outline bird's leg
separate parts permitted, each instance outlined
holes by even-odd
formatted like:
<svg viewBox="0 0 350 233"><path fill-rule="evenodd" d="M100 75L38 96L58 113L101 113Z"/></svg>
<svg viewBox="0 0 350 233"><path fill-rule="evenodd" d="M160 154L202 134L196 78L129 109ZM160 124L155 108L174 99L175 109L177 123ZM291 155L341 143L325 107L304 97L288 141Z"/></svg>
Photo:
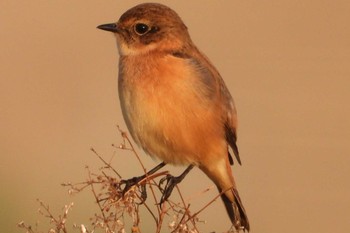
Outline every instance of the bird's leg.
<svg viewBox="0 0 350 233"><path fill-rule="evenodd" d="M194 166L195 165L191 165L186 168L186 169L182 174L176 177L173 176L169 174L166 175L166 177L162 178L159 183L159 187L161 191L163 194L160 201L160 205L162 205L170 196L175 186L183 180L187 174L191 171ZM163 190L162 185L166 180L166 184Z"/></svg>
<svg viewBox="0 0 350 233"><path fill-rule="evenodd" d="M130 178L132 179L122 180L120 182L121 184L125 184L125 186L123 190L123 196L132 186L137 185L137 184L148 176L153 174L160 169L166 165L166 163L164 162L162 162L152 169L145 174L141 176ZM145 201L147 197L146 188L146 184L144 183L145 184L141 184L141 194L142 202L139 204L141 204Z"/></svg>

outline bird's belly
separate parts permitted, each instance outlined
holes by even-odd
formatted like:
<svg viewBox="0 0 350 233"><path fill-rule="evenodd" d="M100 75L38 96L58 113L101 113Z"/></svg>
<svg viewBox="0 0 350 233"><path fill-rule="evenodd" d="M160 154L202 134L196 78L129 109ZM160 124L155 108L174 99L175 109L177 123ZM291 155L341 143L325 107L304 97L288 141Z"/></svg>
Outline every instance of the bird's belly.
<svg viewBox="0 0 350 233"><path fill-rule="evenodd" d="M216 101L215 96L208 94L210 89L197 77L201 74L191 68L190 63L186 63L183 59L178 59L171 57L168 59L158 61L159 64L153 64L157 69L149 69L145 66L141 73L134 69L128 69L128 63L123 65L125 70L133 71L135 73L126 75L124 72L119 78L119 96L124 118L131 134L136 143L140 146L150 155L158 158L166 163L179 164L199 164L205 153L208 155L212 145L223 138L222 122L220 110ZM173 69L179 65L183 69Z"/></svg>
<svg viewBox="0 0 350 233"><path fill-rule="evenodd" d="M144 89L136 91L134 88L132 92L127 92L123 91L120 99L123 111L124 118L131 134L136 143L143 148L143 150L153 157L155 157L167 163L184 165L189 164L196 164L200 163L200 156L204 156L210 150L209 147L216 141L212 137L217 137L221 138L221 132L217 132L222 128L215 124L222 121L218 119L218 114L215 114L207 105L190 95L184 95L180 92L169 89L163 93L147 93ZM214 124L207 124L210 122L214 122Z"/></svg>
<svg viewBox="0 0 350 233"><path fill-rule="evenodd" d="M145 98L142 93L138 92L137 94L128 94L129 104L122 104L123 114L131 135L137 144L142 147L144 151L153 157L157 158L167 163L176 164L192 164L196 163L196 151L186 150L185 145L189 142L184 142L186 131L188 131L188 117L182 108L168 98L168 99L159 100L156 96ZM188 137L189 132L187 132Z"/></svg>

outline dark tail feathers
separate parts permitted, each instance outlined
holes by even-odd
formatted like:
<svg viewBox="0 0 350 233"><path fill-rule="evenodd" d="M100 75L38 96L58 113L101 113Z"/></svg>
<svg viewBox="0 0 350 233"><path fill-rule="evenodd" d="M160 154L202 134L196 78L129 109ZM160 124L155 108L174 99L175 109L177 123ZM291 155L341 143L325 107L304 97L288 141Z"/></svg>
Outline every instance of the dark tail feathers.
<svg viewBox="0 0 350 233"><path fill-rule="evenodd" d="M234 195L234 202L232 203L228 197L224 194L220 195L224 203L227 212L233 225L238 231L241 230L245 231L245 230L249 231L250 229L249 221L244 208L237 191L235 188L231 188ZM222 190L221 191L219 187L218 189L221 194Z"/></svg>

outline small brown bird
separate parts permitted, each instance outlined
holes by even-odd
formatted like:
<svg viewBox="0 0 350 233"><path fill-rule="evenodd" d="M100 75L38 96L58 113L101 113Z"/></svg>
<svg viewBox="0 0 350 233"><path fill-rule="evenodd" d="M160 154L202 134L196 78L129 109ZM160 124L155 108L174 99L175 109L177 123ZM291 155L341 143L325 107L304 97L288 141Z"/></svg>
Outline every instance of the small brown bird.
<svg viewBox="0 0 350 233"><path fill-rule="evenodd" d="M239 164L241 163L236 144L236 137L237 117L234 102L224 82L219 73L206 56L201 53L194 44L191 39L186 26L176 12L164 5L152 3L146 3L135 6L124 13L116 23L99 25L99 29L115 32L120 57L119 64L119 95L122 112L130 133L135 141L146 153L163 161L162 166L168 163L178 165L189 165L184 175L195 165L202 170L216 185L219 192L223 192L222 199L232 223L237 230L241 229L249 231L250 227L246 212L240 199L232 173L231 166L233 161L228 148L230 146Z"/></svg>

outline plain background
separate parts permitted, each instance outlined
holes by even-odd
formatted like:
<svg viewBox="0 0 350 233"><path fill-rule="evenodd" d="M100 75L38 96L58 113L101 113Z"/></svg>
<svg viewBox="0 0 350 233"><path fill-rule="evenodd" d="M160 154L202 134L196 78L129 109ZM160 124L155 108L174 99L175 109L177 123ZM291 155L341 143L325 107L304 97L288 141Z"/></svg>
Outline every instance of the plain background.
<svg viewBox="0 0 350 233"><path fill-rule="evenodd" d="M217 67L235 99L239 115L239 146L243 163L242 167L235 165L234 170L239 190L250 219L253 233L290 232L344 233L350 231L350 142L350 79L350 2L345 0L273 1L207 1L160 1L176 10L188 27L193 40ZM59 213L63 205L72 202L76 203L70 217L77 223L88 223L88 218L95 211L91 194L87 192L71 198L59 184L66 181L78 182L86 179L85 165L97 168L102 165L89 150L91 146L108 159L114 155L114 166L127 176L132 176L142 172L134 158L115 149L110 145L120 143L121 139L116 128L117 124L126 129L120 110L117 91L118 56L113 35L96 29L97 25L116 21L122 13L141 1L43 1L23 1L1 0L0 5L0 129L0 232L25 232L15 226L21 220L33 225L38 218L42 224L48 221L37 216L38 205L34 199L39 198L50 205L53 211ZM229 222L221 202L216 202L202 217L209 222L200 228L205 232L222 232L228 228ZM181 186L189 195L212 185L201 172L194 171ZM148 169L157 164L144 156ZM152 232L147 223L143 223L143 232Z"/></svg>

